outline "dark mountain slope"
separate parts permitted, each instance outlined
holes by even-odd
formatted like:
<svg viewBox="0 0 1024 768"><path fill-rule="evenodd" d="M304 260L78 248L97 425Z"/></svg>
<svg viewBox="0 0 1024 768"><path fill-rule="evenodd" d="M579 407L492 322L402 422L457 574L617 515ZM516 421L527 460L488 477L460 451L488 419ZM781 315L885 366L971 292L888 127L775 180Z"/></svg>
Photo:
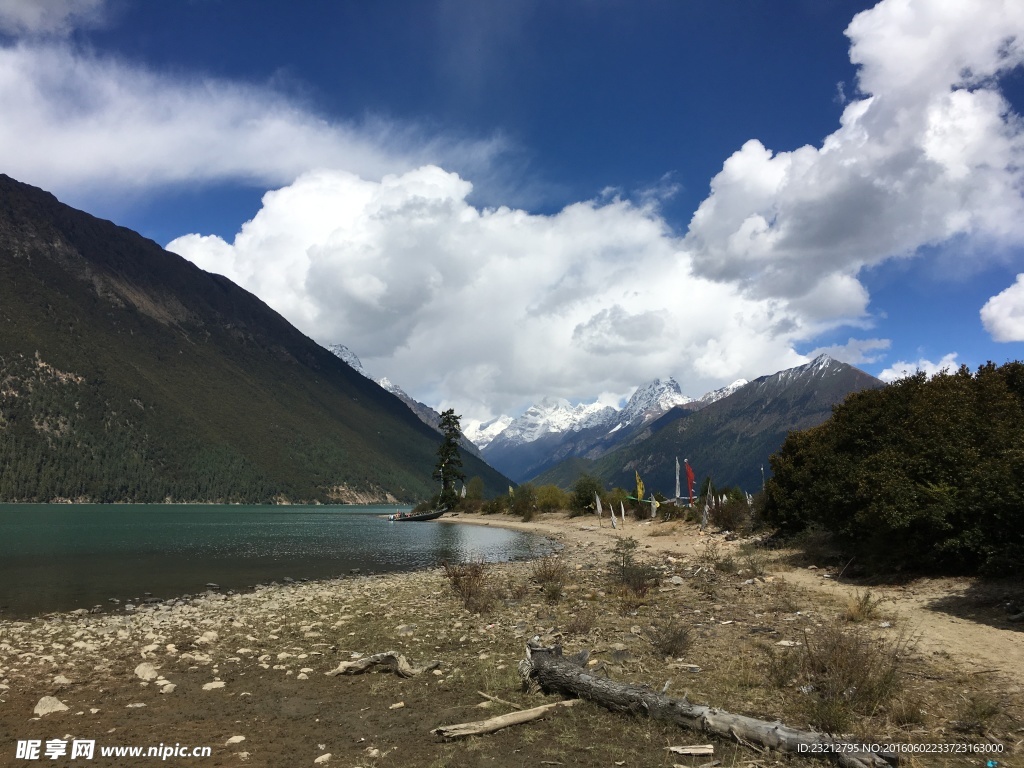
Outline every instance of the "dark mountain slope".
<svg viewBox="0 0 1024 768"><path fill-rule="evenodd" d="M302 334L261 301L223 277L210 274L131 231L64 206L51 195L0 175L0 500L70 498L102 500L307 500L414 499L429 495L437 437L402 402ZM475 457L465 456L467 475L481 475L490 493L504 491L507 480Z"/></svg>
<svg viewBox="0 0 1024 768"><path fill-rule="evenodd" d="M831 414L833 405L841 402L852 392L883 386L881 381L853 367L822 355L808 364L755 379L732 394L696 412L677 407L653 423L650 428L627 444L594 461L586 470L610 484L628 488L635 484L635 472L639 472L647 488L671 497L675 489L675 458L688 458L698 478L711 476L716 486L738 486L752 492L761 488L761 466L768 472L768 457L778 449L789 432L808 428L824 422ZM564 487L572 483L572 472L558 471L557 467L533 479L535 483L557 482Z"/></svg>

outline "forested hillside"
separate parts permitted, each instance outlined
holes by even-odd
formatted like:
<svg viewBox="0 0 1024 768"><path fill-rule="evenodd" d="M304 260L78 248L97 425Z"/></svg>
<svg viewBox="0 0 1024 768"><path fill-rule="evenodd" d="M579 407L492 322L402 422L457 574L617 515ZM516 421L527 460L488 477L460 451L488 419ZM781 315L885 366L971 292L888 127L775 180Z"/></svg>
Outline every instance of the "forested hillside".
<svg viewBox="0 0 1024 768"><path fill-rule="evenodd" d="M261 301L221 276L209 274L133 232L62 205L51 195L0 175L0 501L47 501L60 498L99 501L351 501L416 500L436 492L431 476L439 439L402 402L302 334ZM482 476L489 493L505 492L508 481L474 456L466 456L466 474Z"/></svg>

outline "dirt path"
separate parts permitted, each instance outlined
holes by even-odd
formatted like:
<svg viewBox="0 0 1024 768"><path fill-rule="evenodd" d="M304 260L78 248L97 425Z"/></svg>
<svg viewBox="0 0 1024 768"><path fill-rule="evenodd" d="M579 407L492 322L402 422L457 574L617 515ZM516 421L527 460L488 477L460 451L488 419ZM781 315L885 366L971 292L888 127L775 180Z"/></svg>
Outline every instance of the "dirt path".
<svg viewBox="0 0 1024 768"><path fill-rule="evenodd" d="M1013 686L1012 690L1018 693L1024 691L1024 627L1012 629L1010 623L1000 622L997 612L984 605L971 606L972 600L969 594L973 583L964 579L921 579L906 586L892 587L871 587L871 594L885 601L879 607L884 614L892 615L916 637L916 648L919 653L938 656L947 655L961 666L965 675L998 674ZM863 587L823 578L821 572L798 569L780 575L788 582L832 596L839 602L845 602L864 591ZM952 598L962 598L965 611L975 614L976 619L955 615L940 607ZM1003 623L1003 627L990 625L987 621Z"/></svg>
<svg viewBox="0 0 1024 768"><path fill-rule="evenodd" d="M998 588L993 592L968 579L920 579L903 586L870 586L872 596L882 600L880 611L913 633L919 654L947 657L967 675L994 675L1014 693L1024 693L1024 625L1005 622L1005 611L998 606ZM726 542L722 536L704 536L692 525L627 521L625 528L612 529L606 518L600 527L594 517L569 518L564 515L546 515L528 523L501 518L461 516L455 522L500 526L544 534L567 543L587 543L613 545L616 539L631 536L651 551L686 556L695 556L709 538L716 540L725 551L737 548L740 542ZM827 597L836 604L842 605L867 589L860 585L836 581L826 569L791 568L774 574L786 582Z"/></svg>

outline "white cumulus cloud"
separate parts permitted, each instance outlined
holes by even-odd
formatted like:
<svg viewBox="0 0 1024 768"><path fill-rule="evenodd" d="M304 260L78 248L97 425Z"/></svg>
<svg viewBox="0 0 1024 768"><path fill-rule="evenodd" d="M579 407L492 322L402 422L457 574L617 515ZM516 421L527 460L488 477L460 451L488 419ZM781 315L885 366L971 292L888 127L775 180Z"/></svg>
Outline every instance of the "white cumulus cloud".
<svg viewBox="0 0 1024 768"><path fill-rule="evenodd" d="M942 372L953 372L959 368L957 361L958 353L950 353L945 355L937 362L922 358L914 362L898 361L878 374L878 378L888 383L914 374L921 371L930 377Z"/></svg>
<svg viewBox="0 0 1024 768"><path fill-rule="evenodd" d="M317 167L341 168L371 179L431 162L453 161L468 171L485 169L503 146L498 139L465 140L421 133L415 127L368 121L359 124L325 118L267 86L220 79L162 74L113 58L86 54L64 44L22 43L0 48L0 165L8 175L62 194L80 189L135 189L196 182L241 181L275 186L292 182L299 174Z"/></svg>
<svg viewBox="0 0 1024 768"><path fill-rule="evenodd" d="M1024 62L1024 4L1016 0L984 0L975 4L953 0L883 0L855 17L846 32L851 41L851 60L858 65L858 96L845 107L839 128L818 145L775 153L753 138L731 156L711 182L711 192L693 216L686 239L698 274L744 286L752 295L776 297L801 302L809 316L823 319L863 314L870 298L858 279L860 269L962 236L995 251L1024 242L1024 127L998 89L996 78Z"/></svg>
<svg viewBox="0 0 1024 768"><path fill-rule="evenodd" d="M673 373L694 395L723 382L804 362L791 345L821 330L776 300L744 298L735 287L696 277L681 243L655 211L620 200L576 203L549 217L509 208L480 209L467 202L471 183L433 165L374 181L339 171L314 171L264 197L261 210L230 242L197 233L176 239L167 247L210 271L224 274L261 297L320 343L342 342L356 352L369 370L397 381L417 398L433 404L458 406L469 419L518 411L542 395L583 399L628 391L639 382Z"/></svg>
<svg viewBox="0 0 1024 768"><path fill-rule="evenodd" d="M1004 342L1024 341L1024 272L1017 275L1015 283L988 300L981 310L980 315L984 326L995 341Z"/></svg>
<svg viewBox="0 0 1024 768"><path fill-rule="evenodd" d="M0 31L18 36L65 35L77 26L93 26L102 22L105 10L106 0L0 0Z"/></svg>
<svg viewBox="0 0 1024 768"><path fill-rule="evenodd" d="M891 348L891 340L874 338L868 339L859 339L851 338L844 344L819 347L808 353L808 357L814 358L822 354L826 354L835 359L854 365L866 363L875 363L884 358L885 352Z"/></svg>

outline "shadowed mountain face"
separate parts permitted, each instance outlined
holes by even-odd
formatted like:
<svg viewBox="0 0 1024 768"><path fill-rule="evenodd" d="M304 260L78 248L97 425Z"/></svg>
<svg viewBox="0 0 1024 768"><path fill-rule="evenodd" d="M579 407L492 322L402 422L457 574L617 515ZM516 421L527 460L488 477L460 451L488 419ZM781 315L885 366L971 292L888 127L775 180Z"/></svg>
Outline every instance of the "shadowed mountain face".
<svg viewBox="0 0 1024 768"><path fill-rule="evenodd" d="M626 443L592 461L577 460L553 467L533 479L535 483L553 483L568 488L583 471L594 474L608 485L629 488L635 484L635 473L639 472L648 489L673 497L675 490L675 459L688 459L699 480L710 476L716 486L738 486L750 492L760 490L762 481L761 467L768 473L768 457L780 447L789 432L816 426L830 417L833 405L840 403L852 392L884 386L883 382L853 367L823 355L808 364L759 378L697 411L681 407L674 408Z"/></svg>
<svg viewBox="0 0 1024 768"><path fill-rule="evenodd" d="M263 302L223 277L206 272L131 231L65 206L50 194L0 175L0 500L88 499L98 501L354 501L415 500L437 491L431 478L438 438L401 401L302 334ZM472 455L464 456L466 476L481 475L490 494L505 491L508 480Z"/></svg>

